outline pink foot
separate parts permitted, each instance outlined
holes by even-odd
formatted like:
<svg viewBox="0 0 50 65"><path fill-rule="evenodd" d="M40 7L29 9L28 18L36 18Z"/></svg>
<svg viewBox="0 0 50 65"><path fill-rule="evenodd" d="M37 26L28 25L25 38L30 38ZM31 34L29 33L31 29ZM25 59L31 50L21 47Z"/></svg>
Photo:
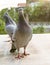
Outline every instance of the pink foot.
<svg viewBox="0 0 50 65"><path fill-rule="evenodd" d="M31 55L29 54L23 53L24 56Z"/></svg>
<svg viewBox="0 0 50 65"><path fill-rule="evenodd" d="M24 58L24 55L19 55L16 57L15 58L19 59Z"/></svg>

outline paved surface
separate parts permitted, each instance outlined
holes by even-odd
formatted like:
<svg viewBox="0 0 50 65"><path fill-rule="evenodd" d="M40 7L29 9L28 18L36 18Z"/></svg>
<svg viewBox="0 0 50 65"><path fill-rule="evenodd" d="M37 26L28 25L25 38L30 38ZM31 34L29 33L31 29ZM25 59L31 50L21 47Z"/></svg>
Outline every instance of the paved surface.
<svg viewBox="0 0 50 65"><path fill-rule="evenodd" d="M32 38L27 47L26 51L31 54L21 59L15 59L15 57L17 53L17 51L13 54L12 55L9 51L11 48L11 42L4 42L8 40L9 40L9 36L7 35L0 35L0 65L50 65L50 34L33 34ZM23 52L23 49L21 49L20 52Z"/></svg>

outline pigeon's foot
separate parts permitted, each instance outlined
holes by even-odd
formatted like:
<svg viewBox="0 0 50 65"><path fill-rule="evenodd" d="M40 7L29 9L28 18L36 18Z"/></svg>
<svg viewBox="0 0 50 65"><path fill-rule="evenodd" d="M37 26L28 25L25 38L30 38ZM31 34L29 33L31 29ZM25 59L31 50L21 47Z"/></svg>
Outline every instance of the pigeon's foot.
<svg viewBox="0 0 50 65"><path fill-rule="evenodd" d="M24 58L24 57L23 53L21 56L20 52L15 58L19 59Z"/></svg>
<svg viewBox="0 0 50 65"><path fill-rule="evenodd" d="M13 53L14 53L16 49L11 49L10 52Z"/></svg>
<svg viewBox="0 0 50 65"><path fill-rule="evenodd" d="M23 55L26 56L31 54L26 53L25 47L24 46L24 51Z"/></svg>
<svg viewBox="0 0 50 65"><path fill-rule="evenodd" d="M16 49L14 45L12 44L10 52L13 53L17 50Z"/></svg>
<svg viewBox="0 0 50 65"><path fill-rule="evenodd" d="M28 53L23 53L24 56L31 55Z"/></svg>

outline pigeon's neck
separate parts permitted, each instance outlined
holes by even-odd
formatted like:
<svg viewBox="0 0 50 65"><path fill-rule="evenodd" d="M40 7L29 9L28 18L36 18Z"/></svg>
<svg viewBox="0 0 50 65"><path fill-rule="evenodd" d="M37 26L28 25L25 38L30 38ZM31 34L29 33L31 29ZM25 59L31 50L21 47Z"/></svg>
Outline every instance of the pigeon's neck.
<svg viewBox="0 0 50 65"><path fill-rule="evenodd" d="M8 17L5 17L5 24L7 25L12 23L10 21L12 20Z"/></svg>
<svg viewBox="0 0 50 65"><path fill-rule="evenodd" d="M7 17L5 20L5 24L7 25L10 24L9 19Z"/></svg>
<svg viewBox="0 0 50 65"><path fill-rule="evenodd" d="M20 14L19 17L19 24L22 25L27 25L27 23L23 14Z"/></svg>
<svg viewBox="0 0 50 65"><path fill-rule="evenodd" d="M23 15L19 15L19 23L22 22L26 22L24 20L24 16Z"/></svg>
<svg viewBox="0 0 50 65"><path fill-rule="evenodd" d="M24 29L29 27L29 26L24 16L25 15L19 15L19 17L18 28L21 30L26 30Z"/></svg>

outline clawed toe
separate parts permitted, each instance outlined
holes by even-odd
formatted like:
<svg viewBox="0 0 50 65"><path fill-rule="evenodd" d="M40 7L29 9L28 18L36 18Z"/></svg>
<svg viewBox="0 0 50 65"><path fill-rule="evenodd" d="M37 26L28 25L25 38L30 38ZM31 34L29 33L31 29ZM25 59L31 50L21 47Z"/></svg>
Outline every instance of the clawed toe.
<svg viewBox="0 0 50 65"><path fill-rule="evenodd" d="M23 55L19 55L14 58L20 59L25 57L24 56L23 54L22 54Z"/></svg>

